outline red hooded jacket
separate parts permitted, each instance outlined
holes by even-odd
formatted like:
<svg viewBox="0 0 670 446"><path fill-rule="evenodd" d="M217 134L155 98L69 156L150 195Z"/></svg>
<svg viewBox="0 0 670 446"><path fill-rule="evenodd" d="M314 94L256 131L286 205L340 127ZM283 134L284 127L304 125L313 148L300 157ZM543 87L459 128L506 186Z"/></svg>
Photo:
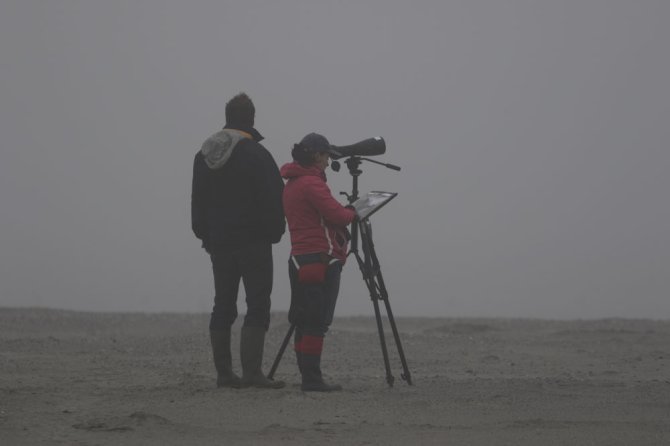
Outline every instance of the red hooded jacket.
<svg viewBox="0 0 670 446"><path fill-rule="evenodd" d="M316 166L304 167L295 162L284 164L280 170L281 176L287 180L283 193L283 206L290 233L292 246L291 255L297 255L323 252L344 262L347 256L348 240L346 226L354 220L356 214L353 209L345 208L333 197L329 188L326 183L325 173Z"/></svg>

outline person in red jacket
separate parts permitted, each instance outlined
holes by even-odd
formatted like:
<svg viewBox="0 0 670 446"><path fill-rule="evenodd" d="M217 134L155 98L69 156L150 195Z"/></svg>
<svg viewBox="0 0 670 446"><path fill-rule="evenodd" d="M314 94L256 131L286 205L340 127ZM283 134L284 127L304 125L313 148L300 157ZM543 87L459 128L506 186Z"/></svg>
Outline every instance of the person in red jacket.
<svg viewBox="0 0 670 446"><path fill-rule="evenodd" d="M324 338L332 321L339 289L341 271L346 260L349 236L347 227L356 217L355 211L340 204L332 195L326 183L325 170L329 163L329 154L334 152L325 136L314 133L310 133L294 146L292 152L293 162L284 165L280 170L282 177L287 180L283 193L283 206L290 233L291 243L291 255L289 261L289 275L291 287L291 303L288 320L295 325L294 349L302 380L302 391L331 391L342 390L341 386L324 382L320 366Z"/></svg>

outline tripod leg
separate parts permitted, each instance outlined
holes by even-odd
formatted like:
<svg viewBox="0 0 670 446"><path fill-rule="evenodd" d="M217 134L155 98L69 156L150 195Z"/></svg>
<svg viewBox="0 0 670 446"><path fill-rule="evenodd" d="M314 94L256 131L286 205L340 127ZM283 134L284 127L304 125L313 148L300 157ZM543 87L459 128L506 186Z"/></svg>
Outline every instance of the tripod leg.
<svg viewBox="0 0 670 446"><path fill-rule="evenodd" d="M372 239L370 222L368 220L366 226L361 229L364 250L366 257L365 263L372 272L374 277L369 277L367 281L372 294L378 299L384 301L387 314L403 369L401 376L409 385L412 385L411 376L404 353L402 345L393 314L381 270ZM384 337L381 333L380 317L378 315L378 324L380 328L380 337ZM375 310L378 314L378 304L375 300ZM388 367L388 361L385 355L385 360ZM385 344L382 349L385 350ZM375 293L372 293L373 288Z"/></svg>
<svg viewBox="0 0 670 446"><path fill-rule="evenodd" d="M276 356L270 371L267 376L268 379L272 380L275 373L278 367L279 363L288 344L295 329L295 324L292 324L289 329Z"/></svg>
<svg viewBox="0 0 670 446"><path fill-rule="evenodd" d="M385 338L383 324L379 307L379 301L381 298L379 294L379 288L375 280L378 274L378 263L374 255L370 232L371 230L369 221L359 222L359 232L361 236L361 244L364 253L365 259L361 259L359 255L356 255L357 260L370 294L371 299L373 303L380 341L386 374L386 378L388 385L392 387L394 383L394 378L391 371L388 353Z"/></svg>
<svg viewBox="0 0 670 446"><path fill-rule="evenodd" d="M394 378L392 374L389 359L381 316L379 306L378 299L373 298L373 305L375 313L378 330L382 352L383 357L386 371L386 380L389 386L392 387L394 383Z"/></svg>
<svg viewBox="0 0 670 446"><path fill-rule="evenodd" d="M403 369L403 373L401 374L401 378L405 380L410 385L412 385L411 376L404 353L400 338L395 322L394 318L388 298L385 298L384 301L386 309L389 322L391 326L395 341L396 345Z"/></svg>

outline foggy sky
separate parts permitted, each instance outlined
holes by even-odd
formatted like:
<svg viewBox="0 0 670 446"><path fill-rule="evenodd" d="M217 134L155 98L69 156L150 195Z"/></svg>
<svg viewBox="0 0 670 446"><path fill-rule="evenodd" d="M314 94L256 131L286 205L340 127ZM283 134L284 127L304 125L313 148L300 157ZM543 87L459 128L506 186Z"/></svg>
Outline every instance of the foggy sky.
<svg viewBox="0 0 670 446"><path fill-rule="evenodd" d="M130 1L2 0L0 10L0 306L35 306L104 311L210 311L213 298L212 265L190 230L191 160L205 138L223 126L225 101L244 90L256 103L256 125L279 165L290 161L290 146L314 130L340 146L378 135L385 137L388 152L378 159L403 166L401 173L364 163L359 189L397 191L398 197L373 217L374 238L395 315L572 318L629 317L670 318L670 149L670 27L669 1L574 0L349 1ZM372 308L355 262L346 264L337 314L371 314ZM289 288L286 270L288 235L275 248L274 310L287 310ZM327 173L333 194L351 190L351 178L346 170Z"/></svg>

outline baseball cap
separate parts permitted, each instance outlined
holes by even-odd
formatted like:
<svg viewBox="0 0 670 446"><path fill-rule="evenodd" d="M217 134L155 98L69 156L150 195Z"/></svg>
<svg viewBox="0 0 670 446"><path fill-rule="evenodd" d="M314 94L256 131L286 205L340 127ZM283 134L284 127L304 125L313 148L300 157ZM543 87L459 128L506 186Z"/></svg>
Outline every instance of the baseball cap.
<svg viewBox="0 0 670 446"><path fill-rule="evenodd" d="M326 152L333 155L337 156L341 156L341 154L335 150L333 148L326 138L323 135L315 133L309 133L300 141L299 145L302 146L303 150L309 152Z"/></svg>

